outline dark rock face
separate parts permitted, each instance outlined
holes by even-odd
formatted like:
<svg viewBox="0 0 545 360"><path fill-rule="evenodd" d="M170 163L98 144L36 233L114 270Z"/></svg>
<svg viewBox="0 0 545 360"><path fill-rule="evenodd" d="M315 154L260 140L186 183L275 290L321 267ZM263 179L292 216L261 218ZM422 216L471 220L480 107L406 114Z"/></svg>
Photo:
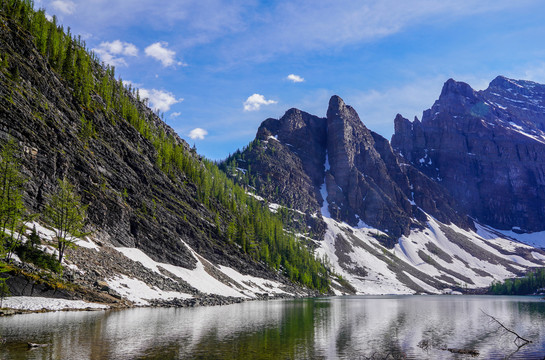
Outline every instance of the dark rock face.
<svg viewBox="0 0 545 360"><path fill-rule="evenodd" d="M258 193L272 202L278 202L287 207L306 213L306 220L300 228L305 231L309 225L316 236L323 233L324 227L317 229L321 223L310 215L320 212L327 201L327 212L334 218L356 226L360 221L385 231L395 240L400 236L409 233L411 227L421 227L420 221L426 221L421 209L447 223L453 222L465 228L471 227L467 217L458 214L455 201L446 194L444 190L396 154L386 139L366 128L353 108L345 104L339 96L333 96L330 100L326 118L319 118L296 109L290 109L281 119L266 119L257 132L256 140L242 152L225 162L236 162L236 166L251 173L252 183ZM396 242L388 241L388 247ZM327 199L321 196L327 192Z"/></svg>
<svg viewBox="0 0 545 360"><path fill-rule="evenodd" d="M328 127L328 137L327 148L333 185L329 184L328 188L330 212L334 217L356 226L359 218L370 225L387 230L391 235L398 237L403 234L407 234L410 227L412 211L410 204L400 188L392 178L383 159L375 147L376 143L371 132L364 126L355 110L351 107L344 104L343 100L337 96L332 96L327 113Z"/></svg>
<svg viewBox="0 0 545 360"><path fill-rule="evenodd" d="M467 84L450 80L445 83L440 97L430 109L425 111L421 122L416 119L412 123L398 115L395 120L395 133L392 138L392 146L411 164L435 182L447 189L450 195L458 200L464 211L480 221L501 229L516 227L529 231L545 230L545 139L543 130L545 125L545 86L528 81L512 80L500 76L492 81L485 91L475 91Z"/></svg>
<svg viewBox="0 0 545 360"><path fill-rule="evenodd" d="M319 200L319 194L315 190L323 181L323 176L325 157L326 131L326 119L314 116L296 109L289 109L280 120L272 119L265 120L258 130L256 138L262 142L262 147L256 146L254 154L247 156L252 165L252 171L263 176L269 176L271 181L260 181L260 192L269 198L273 196L289 207L298 209L304 212L317 212L321 204Z"/></svg>

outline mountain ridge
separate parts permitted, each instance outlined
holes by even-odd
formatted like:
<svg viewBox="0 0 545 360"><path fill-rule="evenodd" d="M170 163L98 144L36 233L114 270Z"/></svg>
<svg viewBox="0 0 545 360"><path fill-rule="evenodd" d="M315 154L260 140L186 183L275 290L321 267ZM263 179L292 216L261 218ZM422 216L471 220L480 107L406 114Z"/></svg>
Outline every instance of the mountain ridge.
<svg viewBox="0 0 545 360"><path fill-rule="evenodd" d="M520 228L527 231L544 231L543 219L545 211L543 174L545 170L543 159L544 150L543 109L538 117L538 112L529 108L539 109L544 100L544 86L533 82L519 81L530 88L525 87L512 80L498 76L485 91L474 91L469 85L450 80L445 83L440 97L430 109L424 111L422 121L409 122L401 117L396 118L392 146L414 166L431 178L445 186L453 196L459 200L464 210L473 217L500 229ZM536 95L531 98L528 94L532 92Z"/></svg>
<svg viewBox="0 0 545 360"><path fill-rule="evenodd" d="M487 117L496 116L490 105L483 102L481 92L476 92L469 85L449 79L445 84L438 100L431 109L424 112L423 120L408 121L398 114L395 120L395 132L392 142L366 128L356 111L336 95L331 97L325 118L320 118L292 108L278 120L268 119L262 123L253 142L242 151L238 151L224 162L222 168L268 202L271 209L281 210L293 216L292 229L319 254L330 260L335 271L350 282L359 293L441 292L450 287L463 291L519 274L521 267L542 266L541 251L520 243L482 222L464 207L464 197L445 186L443 168L434 166L437 162L433 148L424 146L438 133L426 128L433 123L440 130L455 124L460 114L467 114L468 123L460 123L461 130L473 129ZM450 142L438 135L434 145L443 145L445 153L455 157L467 143L478 141L460 135ZM304 118L313 120L322 127L325 119L327 128L317 138L310 135L311 121L301 122L293 114L304 114ZM297 189L298 201L290 200L296 195L274 192L276 178L280 178L285 189ZM445 162L456 175L456 161ZM514 131L516 118L505 123ZM477 133L482 138L487 137L486 128ZM304 162L314 153L314 163ZM469 156L487 157L483 152ZM506 80L498 77L492 84Z"/></svg>

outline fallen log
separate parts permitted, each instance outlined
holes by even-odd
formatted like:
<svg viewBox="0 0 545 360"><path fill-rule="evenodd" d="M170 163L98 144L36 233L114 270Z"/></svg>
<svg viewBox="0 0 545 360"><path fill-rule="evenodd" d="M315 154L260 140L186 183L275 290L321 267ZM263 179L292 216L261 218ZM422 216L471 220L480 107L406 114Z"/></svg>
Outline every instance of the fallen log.
<svg viewBox="0 0 545 360"><path fill-rule="evenodd" d="M489 317L495 322L500 325L500 327L504 329L506 331L516 336L514 340L515 345L520 349L522 347L530 343L532 343L532 341L526 339L520 336L519 334L503 325L501 322L494 317L488 314L484 311L481 308L481 312ZM520 345L517 341L521 342Z"/></svg>

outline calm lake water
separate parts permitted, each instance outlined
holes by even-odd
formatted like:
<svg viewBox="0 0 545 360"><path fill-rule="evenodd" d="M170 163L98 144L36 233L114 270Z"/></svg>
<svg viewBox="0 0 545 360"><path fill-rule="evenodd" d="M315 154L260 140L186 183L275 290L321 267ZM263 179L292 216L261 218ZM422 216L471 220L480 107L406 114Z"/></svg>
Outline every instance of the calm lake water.
<svg viewBox="0 0 545 360"><path fill-rule="evenodd" d="M450 353L442 348L478 349L480 359L543 359L545 355L545 301L535 297L447 296L391 296L385 297L353 296L296 300L251 302L218 307L183 309L151 309L145 308L100 312L65 312L23 315L0 318L0 337L6 340L0 347L0 359L368 359L391 358L426 359L466 359L472 356ZM533 342L517 350L514 342L515 336L505 332L480 310L493 315L505 325ZM27 349L27 342L46 343L50 346L31 350Z"/></svg>

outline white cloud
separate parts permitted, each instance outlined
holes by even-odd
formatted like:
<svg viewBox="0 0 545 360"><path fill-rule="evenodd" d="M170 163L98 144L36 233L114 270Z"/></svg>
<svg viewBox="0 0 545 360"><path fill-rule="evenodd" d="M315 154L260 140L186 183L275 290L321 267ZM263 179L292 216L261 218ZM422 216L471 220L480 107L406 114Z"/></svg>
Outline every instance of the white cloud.
<svg viewBox="0 0 545 360"><path fill-rule="evenodd" d="M189 132L189 137L194 140L198 139L199 140L203 140L208 133L207 131L201 128L195 128Z"/></svg>
<svg viewBox="0 0 545 360"><path fill-rule="evenodd" d="M182 102L184 98L177 99L172 93L165 91L153 89L149 90L147 89L139 89L140 99L148 99L150 103L150 106L152 109L164 112L168 111L172 105Z"/></svg>
<svg viewBox="0 0 545 360"><path fill-rule="evenodd" d="M103 42L96 48L91 49L106 63L113 66L127 66L124 56L129 56L136 57L138 54L138 48L133 44L125 42L119 40L115 40L111 42Z"/></svg>
<svg viewBox="0 0 545 360"><path fill-rule="evenodd" d="M170 114L171 119L172 118L176 118L180 116L181 116L181 112L174 112Z"/></svg>
<svg viewBox="0 0 545 360"><path fill-rule="evenodd" d="M172 66L174 65L185 66L186 64L180 61L177 61L175 57L177 52L167 49L168 43L166 42L156 42L145 49L146 55L151 57L161 62L164 67Z"/></svg>
<svg viewBox="0 0 545 360"><path fill-rule="evenodd" d="M524 71L517 72L517 76L512 77L521 77L526 80L534 81L540 83L545 83L545 62L540 62L524 68Z"/></svg>
<svg viewBox="0 0 545 360"><path fill-rule="evenodd" d="M304 78L301 77L301 76L293 74L291 74L287 76L287 79L295 83L297 83L304 82Z"/></svg>
<svg viewBox="0 0 545 360"><path fill-rule="evenodd" d="M67 0L56 0L51 2L51 6L56 10L64 14L65 14L69 15L74 13L76 9L76 6L74 2Z"/></svg>
<svg viewBox="0 0 545 360"><path fill-rule="evenodd" d="M456 0L413 0L409 1L389 0L368 0L364 1L342 0L333 1L325 0L293 0L291 1L279 1L264 9L263 13L250 18L245 24L249 29L245 29L221 50L235 62L240 61L264 62L280 54L328 49L339 49L348 45L365 43L396 34L408 28L424 24L450 23L464 17L503 11L507 9L518 9L523 5L507 0L468 2ZM520 0L527 4L532 0Z"/></svg>
<svg viewBox="0 0 545 360"><path fill-rule="evenodd" d="M275 104L277 103L277 101L271 100L266 100L264 96L259 94L254 94L247 98L247 99L244 103L244 111L256 111L260 109L262 105L266 105Z"/></svg>

